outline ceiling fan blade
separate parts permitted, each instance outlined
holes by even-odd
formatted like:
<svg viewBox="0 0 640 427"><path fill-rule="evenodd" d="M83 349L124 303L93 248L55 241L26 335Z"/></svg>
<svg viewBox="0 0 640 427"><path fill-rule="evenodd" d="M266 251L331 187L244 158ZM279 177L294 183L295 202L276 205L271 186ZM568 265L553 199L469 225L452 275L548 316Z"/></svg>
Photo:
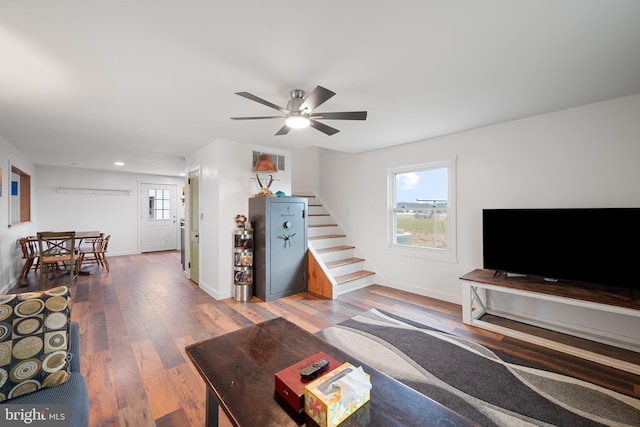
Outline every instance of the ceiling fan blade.
<svg viewBox="0 0 640 427"><path fill-rule="evenodd" d="M340 120L366 120L367 116L367 111L356 111L352 112L337 112L315 113L311 114L310 117L319 119Z"/></svg>
<svg viewBox="0 0 640 427"><path fill-rule="evenodd" d="M265 119L270 119L283 118L287 118L284 116L258 116L254 117L232 117L229 119L238 120L246 120Z"/></svg>
<svg viewBox="0 0 640 427"><path fill-rule="evenodd" d="M330 136L334 134L339 132L339 130L324 124L312 119L310 119L310 126Z"/></svg>
<svg viewBox="0 0 640 427"><path fill-rule="evenodd" d="M289 111L284 108L265 100L247 92L236 92L236 94L243 97L248 99L259 103L269 107L280 111L285 114L290 114L290 111Z"/></svg>
<svg viewBox="0 0 640 427"><path fill-rule="evenodd" d="M329 90L321 86L317 86L308 96L304 102L300 105L299 111L307 110L308 112L312 111L322 104L335 95L335 92Z"/></svg>
<svg viewBox="0 0 640 427"><path fill-rule="evenodd" d="M285 124L275 135L277 136L284 135L288 134L291 129L290 127L289 127Z"/></svg>

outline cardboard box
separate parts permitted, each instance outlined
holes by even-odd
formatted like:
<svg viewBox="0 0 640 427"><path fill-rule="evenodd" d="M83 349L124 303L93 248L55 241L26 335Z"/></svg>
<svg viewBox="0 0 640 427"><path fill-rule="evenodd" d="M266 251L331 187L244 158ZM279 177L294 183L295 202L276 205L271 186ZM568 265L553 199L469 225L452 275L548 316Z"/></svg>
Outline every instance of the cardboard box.
<svg viewBox="0 0 640 427"><path fill-rule="evenodd" d="M304 393L305 385L316 379L306 380L302 380L300 373L300 369L320 359L325 358L330 362L328 367L323 370L322 374L326 373L340 366L342 364L323 352L319 352L275 374L275 388L277 393L284 398L286 402L298 412L304 411Z"/></svg>
<svg viewBox="0 0 640 427"><path fill-rule="evenodd" d="M363 394L356 396L355 400L349 401L342 401L339 388L331 387L329 385L337 380L337 376L347 371L353 371L357 368L349 363L345 363L337 368L308 384L305 388L305 401L304 408L306 413L321 427L335 427L347 418L370 400L370 390Z"/></svg>

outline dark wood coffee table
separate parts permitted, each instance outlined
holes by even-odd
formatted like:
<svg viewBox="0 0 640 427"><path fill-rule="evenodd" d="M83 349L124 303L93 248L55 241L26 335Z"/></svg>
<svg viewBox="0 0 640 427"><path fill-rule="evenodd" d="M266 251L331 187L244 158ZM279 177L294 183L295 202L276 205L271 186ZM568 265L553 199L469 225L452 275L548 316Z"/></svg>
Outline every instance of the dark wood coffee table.
<svg viewBox="0 0 640 427"><path fill-rule="evenodd" d="M349 362L356 366L362 366L365 372L370 374L372 386L370 402L360 409L365 415L356 418L367 420L364 425L377 426L472 426L476 425L464 417L384 374L368 366L283 318L277 318L224 335L200 342L186 347L186 352L207 385L206 425L210 427L218 426L218 410L220 406L234 426L286 426L315 425L313 421L304 414L298 414L275 392L274 383L275 373L321 351L342 362Z"/></svg>

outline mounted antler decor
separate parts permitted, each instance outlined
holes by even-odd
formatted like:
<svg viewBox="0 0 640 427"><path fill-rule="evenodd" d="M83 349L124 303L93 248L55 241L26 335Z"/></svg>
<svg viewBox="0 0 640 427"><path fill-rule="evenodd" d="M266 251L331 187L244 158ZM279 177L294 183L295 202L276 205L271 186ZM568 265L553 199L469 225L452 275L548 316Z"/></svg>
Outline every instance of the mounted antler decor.
<svg viewBox="0 0 640 427"><path fill-rule="evenodd" d="M265 178L266 173L272 172L274 173L278 171L276 166L271 155L267 154L260 154L254 166L254 172L256 172L256 178L258 183L260 187L260 193L256 194L256 197L275 197L275 195L271 192L270 187L274 180L273 175L269 175L269 181L267 185L264 185L260 178L259 173L263 173L263 181Z"/></svg>

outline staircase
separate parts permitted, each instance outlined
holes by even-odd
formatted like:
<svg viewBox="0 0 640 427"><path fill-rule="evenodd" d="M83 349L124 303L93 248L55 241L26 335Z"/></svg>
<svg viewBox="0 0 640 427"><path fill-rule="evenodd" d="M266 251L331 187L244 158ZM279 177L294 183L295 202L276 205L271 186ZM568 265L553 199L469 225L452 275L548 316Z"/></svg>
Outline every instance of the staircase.
<svg viewBox="0 0 640 427"><path fill-rule="evenodd" d="M304 197L308 199L309 212L308 217L309 271L309 291L332 299L347 292L367 286L373 283L375 273L364 269L365 260L355 256L356 247L350 244L347 237L315 196L302 195L296 197Z"/></svg>

